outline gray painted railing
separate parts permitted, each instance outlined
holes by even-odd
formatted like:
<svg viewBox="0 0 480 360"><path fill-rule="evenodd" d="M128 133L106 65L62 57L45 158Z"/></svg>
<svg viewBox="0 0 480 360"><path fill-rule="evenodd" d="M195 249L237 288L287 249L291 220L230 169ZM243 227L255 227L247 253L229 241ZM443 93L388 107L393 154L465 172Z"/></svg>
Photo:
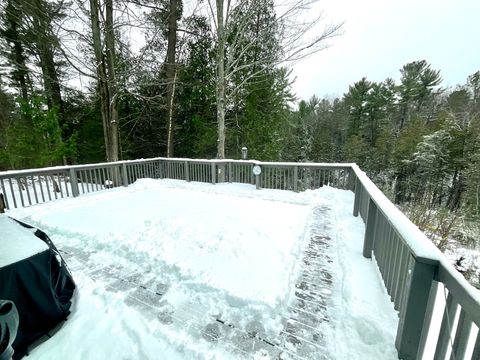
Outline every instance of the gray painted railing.
<svg viewBox="0 0 480 360"><path fill-rule="evenodd" d="M352 168L356 177L354 215L360 214L366 225L363 255L368 258L374 256L388 293L399 313L399 324L396 341L396 346L400 359L421 359L424 354L436 360L448 358L455 360L465 359L480 360L480 332L474 337L471 332L472 326L480 327L480 291L472 287L453 267L433 244L401 211L397 209L373 183L357 166L353 164ZM432 322L433 315L443 311L443 316L440 329L433 329ZM438 338L433 348L425 349L427 336ZM441 297L446 297L446 306L442 306L437 297L439 291ZM471 351L468 355L467 348Z"/></svg>
<svg viewBox="0 0 480 360"><path fill-rule="evenodd" d="M466 359L467 348L471 353L471 359L480 360L480 332L474 337L470 330L480 327L480 292L472 287L448 262L440 252L413 223L408 220L355 164L272 163L252 161L226 160L202 160L155 158L142 160L15 171L0 172L0 191L4 196L6 210L11 209L121 186L128 186L140 178L164 178L213 183L226 182L254 184L259 188L299 191L317 188L325 185L355 191L354 216L360 215L366 225L363 255L367 258L374 257L389 295L399 315L399 325L397 331L396 346L400 359L420 359L424 354L434 359L445 359L447 355L454 360ZM431 317L443 310L443 318L439 329L434 329ZM433 348L426 349L427 338L439 338L433 342ZM261 175L254 176L252 170L255 165L261 166ZM446 306L441 303L437 294L445 294Z"/></svg>

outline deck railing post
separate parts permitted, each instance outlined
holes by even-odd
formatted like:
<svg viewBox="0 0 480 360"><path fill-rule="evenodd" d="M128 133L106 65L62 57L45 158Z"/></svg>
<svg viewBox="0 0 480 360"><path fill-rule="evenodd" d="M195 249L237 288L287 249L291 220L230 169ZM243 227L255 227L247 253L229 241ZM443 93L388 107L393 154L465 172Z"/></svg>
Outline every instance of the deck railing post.
<svg viewBox="0 0 480 360"><path fill-rule="evenodd" d="M407 287L405 291L405 305L399 316L399 322L395 344L400 359L409 360L418 358L421 347L422 332L428 309L430 292L438 265L437 261L422 262L410 255L407 271Z"/></svg>
<svg viewBox="0 0 480 360"><path fill-rule="evenodd" d="M293 178L294 176L293 182L294 180L293 187L293 191L296 192L298 191L298 166L294 166L294 174Z"/></svg>
<svg viewBox="0 0 480 360"><path fill-rule="evenodd" d="M355 192L355 182L356 178L354 169L352 168L354 167L350 167L349 170L348 188L350 190L354 192Z"/></svg>
<svg viewBox="0 0 480 360"><path fill-rule="evenodd" d="M70 168L69 173L71 186L72 192L73 197L77 197L79 194L78 181L75 170L74 168Z"/></svg>
<svg viewBox="0 0 480 360"><path fill-rule="evenodd" d="M232 181L232 164L230 161L228 164L228 182L231 183Z"/></svg>
<svg viewBox="0 0 480 360"><path fill-rule="evenodd" d="M370 198L369 203L368 212L367 216L365 234L364 238L363 255L366 258L371 258L373 246L375 235L376 225L377 211L377 207L374 201Z"/></svg>
<svg viewBox="0 0 480 360"><path fill-rule="evenodd" d="M164 173L163 169L162 160L159 160L158 163L158 173L159 179L163 179L164 177Z"/></svg>
<svg viewBox="0 0 480 360"><path fill-rule="evenodd" d="M188 161L185 161L184 164L184 171L185 175L185 179L188 183L190 180L189 169L189 165Z"/></svg>
<svg viewBox="0 0 480 360"><path fill-rule="evenodd" d="M226 165L224 162L217 164L217 170L216 172L218 176L217 177L216 182L221 183L225 182Z"/></svg>
<svg viewBox="0 0 480 360"><path fill-rule="evenodd" d="M122 176L123 186L126 187L129 185L128 182L127 166L124 162L122 165Z"/></svg>
<svg viewBox="0 0 480 360"><path fill-rule="evenodd" d="M217 163L213 162L211 164L211 182L212 184L216 184L216 164Z"/></svg>
<svg viewBox="0 0 480 360"><path fill-rule="evenodd" d="M354 201L353 216L357 217L359 213L360 197L362 196L361 185L360 181L357 177L355 181L355 185L354 194L355 194Z"/></svg>

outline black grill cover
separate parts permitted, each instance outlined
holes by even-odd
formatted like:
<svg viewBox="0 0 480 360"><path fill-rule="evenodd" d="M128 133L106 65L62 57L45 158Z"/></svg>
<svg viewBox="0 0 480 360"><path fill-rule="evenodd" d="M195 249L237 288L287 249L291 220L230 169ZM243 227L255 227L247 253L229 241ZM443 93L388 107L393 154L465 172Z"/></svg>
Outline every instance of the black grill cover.
<svg viewBox="0 0 480 360"><path fill-rule="evenodd" d="M17 308L20 320L17 336L13 344L14 354L14 360L23 357L27 352L28 346L51 330L68 316L72 298L75 288L75 284L68 268L50 238L42 231L15 219L20 225L33 230L32 236L36 236L40 241L44 241L48 246L48 250L39 253L28 258L6 266L0 269L0 299L13 301ZM15 239L0 239L4 241L15 241Z"/></svg>

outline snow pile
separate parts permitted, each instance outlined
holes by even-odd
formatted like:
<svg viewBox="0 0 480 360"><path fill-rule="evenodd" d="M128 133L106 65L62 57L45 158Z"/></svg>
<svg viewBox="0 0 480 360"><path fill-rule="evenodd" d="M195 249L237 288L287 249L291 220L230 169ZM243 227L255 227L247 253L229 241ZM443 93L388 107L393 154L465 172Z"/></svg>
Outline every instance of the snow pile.
<svg viewBox="0 0 480 360"><path fill-rule="evenodd" d="M28 219L40 227L54 233L71 232L88 239L89 246L96 248L109 248L126 258L139 263L160 259L167 265L176 268L182 277L194 277L196 281L223 290L236 297L264 302L272 306L284 300L293 280L290 276L302 244L309 208L305 206L244 198L233 195L212 195L196 191L165 188L160 181L144 179L127 189L120 189L90 196L85 201L52 203L38 209Z"/></svg>
<svg viewBox="0 0 480 360"><path fill-rule="evenodd" d="M307 238L312 209L319 205L331 211L328 215L333 225L327 229L333 251L332 296L324 331L330 359L397 359L394 345L395 333L398 320L373 263L361 256L364 227L361 219L352 217L353 196L351 192L326 187L301 193L273 190L255 190L254 186L234 184L204 184L167 180L141 180L127 188L119 188L12 211L10 215L18 217L46 231L61 251L75 255L68 262L79 288L70 319L56 335L30 353L32 359L95 359L99 358L154 359L160 357L170 359L237 359L243 356L269 358L263 351L248 349L243 335L229 337L238 340L227 343L216 340L222 331L263 331L270 340L281 333L298 274L298 267ZM221 327L214 319L223 319L234 325ZM159 297L147 302L151 288ZM132 291L131 284L142 287Z"/></svg>
<svg viewBox="0 0 480 360"><path fill-rule="evenodd" d="M5 215L0 213L0 268L10 265L44 251L48 250L48 246L41 240L36 237L31 230L24 227L19 224Z"/></svg>

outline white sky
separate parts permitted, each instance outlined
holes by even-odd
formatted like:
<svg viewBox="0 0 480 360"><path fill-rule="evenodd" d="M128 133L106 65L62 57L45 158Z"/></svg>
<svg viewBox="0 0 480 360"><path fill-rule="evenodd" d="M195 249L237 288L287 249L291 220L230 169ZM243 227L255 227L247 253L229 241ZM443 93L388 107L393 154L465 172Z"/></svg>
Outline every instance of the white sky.
<svg viewBox="0 0 480 360"><path fill-rule="evenodd" d="M324 9L327 23L345 21L344 34L334 39L331 47L318 53L296 65L292 74L297 78L292 88L300 99L308 99L314 94L318 96L339 96L348 91L348 86L359 80L364 76L373 81L382 81L388 76L398 81L400 74L399 69L408 62L425 59L431 64L433 68L439 70L444 81L442 85L444 87L465 83L467 77L480 69L480 0L321 0L319 6L319 10Z"/></svg>

